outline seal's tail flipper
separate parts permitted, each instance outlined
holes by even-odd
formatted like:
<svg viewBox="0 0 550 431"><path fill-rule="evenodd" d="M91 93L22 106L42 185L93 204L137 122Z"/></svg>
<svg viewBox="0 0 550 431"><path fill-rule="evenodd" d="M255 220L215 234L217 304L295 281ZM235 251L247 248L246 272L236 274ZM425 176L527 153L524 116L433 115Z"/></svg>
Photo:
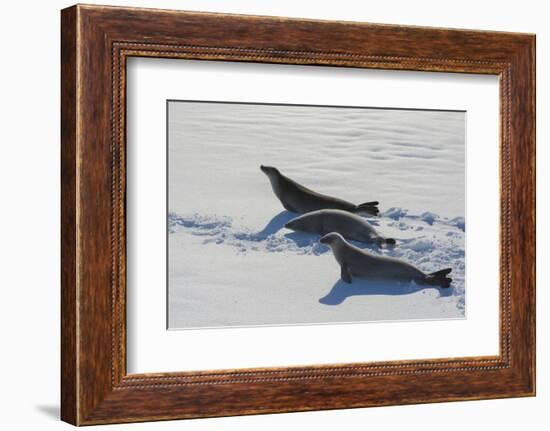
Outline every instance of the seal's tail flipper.
<svg viewBox="0 0 550 431"><path fill-rule="evenodd" d="M452 281L452 279L446 276L452 271L452 268L448 268L441 270L428 274L425 278L425 282L426 284L439 286L443 288L449 287Z"/></svg>
<svg viewBox="0 0 550 431"><path fill-rule="evenodd" d="M384 238L378 237L377 239L376 237L375 243L380 247L382 247L384 244L389 245L394 245L396 244L396 240L392 238Z"/></svg>
<svg viewBox="0 0 550 431"><path fill-rule="evenodd" d="M370 201L372 202L367 202L357 205L354 211L352 212L357 213L362 213L371 215L376 216L379 214L379 210L377 206L378 206L379 202L377 201Z"/></svg>

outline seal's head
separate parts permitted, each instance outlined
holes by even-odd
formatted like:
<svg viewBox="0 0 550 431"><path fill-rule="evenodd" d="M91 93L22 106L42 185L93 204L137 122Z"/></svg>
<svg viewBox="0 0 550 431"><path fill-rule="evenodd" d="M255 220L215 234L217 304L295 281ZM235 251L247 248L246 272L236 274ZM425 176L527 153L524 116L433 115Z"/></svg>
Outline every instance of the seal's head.
<svg viewBox="0 0 550 431"><path fill-rule="evenodd" d="M322 231L322 227L323 219L320 211L314 211L294 218L285 224L284 227L291 230L312 233L318 233Z"/></svg>
<svg viewBox="0 0 550 431"><path fill-rule="evenodd" d="M333 247L342 243L345 242L345 241L341 234L340 234L336 232L332 232L325 235L320 239L320 243L321 243L328 246Z"/></svg>
<svg viewBox="0 0 550 431"><path fill-rule="evenodd" d="M274 167L262 165L261 164L260 168L269 178L277 176L279 173L278 169Z"/></svg>

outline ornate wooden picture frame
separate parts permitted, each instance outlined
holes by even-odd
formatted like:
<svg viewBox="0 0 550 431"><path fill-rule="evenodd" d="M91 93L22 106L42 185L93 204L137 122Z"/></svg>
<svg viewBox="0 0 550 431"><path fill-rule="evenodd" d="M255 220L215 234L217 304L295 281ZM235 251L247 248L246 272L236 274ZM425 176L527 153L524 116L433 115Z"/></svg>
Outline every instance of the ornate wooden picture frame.
<svg viewBox="0 0 550 431"><path fill-rule="evenodd" d="M62 11L61 45L62 197L62 350L61 419L76 425L82 425L360 407L525 396L534 396L535 392L535 35L414 27L110 7L77 5ZM125 247L126 137L126 60L134 56L163 58L335 66L357 68L470 73L498 75L500 84L500 139L501 161L500 227L500 352L497 356L445 358L439 359L215 371L128 374L126 370L126 268Z"/></svg>

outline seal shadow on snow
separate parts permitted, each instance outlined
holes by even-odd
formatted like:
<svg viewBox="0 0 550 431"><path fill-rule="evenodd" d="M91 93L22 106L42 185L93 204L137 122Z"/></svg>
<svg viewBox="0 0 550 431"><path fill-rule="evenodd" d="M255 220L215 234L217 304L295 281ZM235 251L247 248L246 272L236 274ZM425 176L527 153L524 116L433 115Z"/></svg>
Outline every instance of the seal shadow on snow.
<svg viewBox="0 0 550 431"><path fill-rule="evenodd" d="M348 298L354 296L377 295L385 295L389 296L406 295L427 289L437 289L440 297L452 296L453 292L453 287L444 289L434 286L428 286L418 285L414 283L384 282L379 282L360 280L355 279L350 285L339 279L333 286L327 295L319 299L320 303L326 305L338 305L342 303Z"/></svg>
<svg viewBox="0 0 550 431"><path fill-rule="evenodd" d="M283 235L285 238L291 240L298 248L313 247L312 252L317 255L321 254L330 250L329 248L319 243L318 244L319 235L315 235L299 232L290 232ZM263 240L285 228L285 224L300 215L286 210L273 217L262 230L254 235L259 240Z"/></svg>
<svg viewBox="0 0 550 431"><path fill-rule="evenodd" d="M261 231L256 234L259 237L264 239L274 234L283 229L285 224L297 216L297 215L291 212L284 210L286 211L282 211L273 217Z"/></svg>

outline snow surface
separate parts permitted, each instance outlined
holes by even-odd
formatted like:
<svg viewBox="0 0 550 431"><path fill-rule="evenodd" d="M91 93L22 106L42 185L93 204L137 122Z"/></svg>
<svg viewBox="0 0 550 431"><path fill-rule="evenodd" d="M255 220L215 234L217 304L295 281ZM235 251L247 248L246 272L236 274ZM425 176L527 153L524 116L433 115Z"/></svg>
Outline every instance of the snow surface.
<svg viewBox="0 0 550 431"><path fill-rule="evenodd" d="M169 328L328 323L362 321L461 318L465 316L465 162L465 114L461 112L421 111L177 102L169 102L168 214ZM259 169L260 164L276 166L285 174L309 188L357 203L379 199L381 216L367 219L383 236L397 239L396 247L381 248L354 243L374 253L389 255L411 262L427 273L452 266L453 283L449 289L394 283L376 283L358 280L349 285L339 280L339 269L329 249L318 242L319 236L293 232L284 228L284 224L296 215L284 210L272 191L268 179Z"/></svg>

